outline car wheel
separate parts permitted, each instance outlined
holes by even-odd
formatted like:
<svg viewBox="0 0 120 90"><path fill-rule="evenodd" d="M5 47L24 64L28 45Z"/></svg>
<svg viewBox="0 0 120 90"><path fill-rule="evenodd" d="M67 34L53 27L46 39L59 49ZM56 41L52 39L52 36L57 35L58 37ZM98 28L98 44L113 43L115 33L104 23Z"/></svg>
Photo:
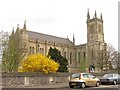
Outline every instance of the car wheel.
<svg viewBox="0 0 120 90"><path fill-rule="evenodd" d="M116 79L115 81L114 79L113 84L116 85L117 83Z"/></svg>
<svg viewBox="0 0 120 90"><path fill-rule="evenodd" d="M73 88L75 86L70 86L70 88Z"/></svg>
<svg viewBox="0 0 120 90"><path fill-rule="evenodd" d="M96 87L99 87L100 86L100 82L97 81L96 83Z"/></svg>
<svg viewBox="0 0 120 90"><path fill-rule="evenodd" d="M86 86L84 82L81 84L81 88L85 88Z"/></svg>

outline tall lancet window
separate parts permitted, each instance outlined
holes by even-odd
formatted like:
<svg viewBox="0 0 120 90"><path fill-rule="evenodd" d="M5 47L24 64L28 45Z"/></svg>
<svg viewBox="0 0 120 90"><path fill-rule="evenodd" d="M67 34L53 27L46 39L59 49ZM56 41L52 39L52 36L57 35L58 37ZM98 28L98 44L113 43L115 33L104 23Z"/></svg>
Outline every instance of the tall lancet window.
<svg viewBox="0 0 120 90"><path fill-rule="evenodd" d="M66 59L66 52L64 52L64 56Z"/></svg>
<svg viewBox="0 0 120 90"><path fill-rule="evenodd" d="M83 57L85 61L85 56L86 56L84 51L83 53Z"/></svg>
<svg viewBox="0 0 120 90"><path fill-rule="evenodd" d="M34 54L34 47L32 47L32 54Z"/></svg>
<svg viewBox="0 0 120 90"><path fill-rule="evenodd" d="M90 26L90 33L94 33L94 24L93 24L91 25Z"/></svg>
<svg viewBox="0 0 120 90"><path fill-rule="evenodd" d="M80 63L80 52L78 52L78 63Z"/></svg>
<svg viewBox="0 0 120 90"><path fill-rule="evenodd" d="M70 52L70 64L72 64L72 52Z"/></svg>
<svg viewBox="0 0 120 90"><path fill-rule="evenodd" d="M40 46L39 44L37 47L37 53L40 53L40 48L39 50Z"/></svg>
<svg viewBox="0 0 120 90"><path fill-rule="evenodd" d="M30 47L30 54L34 54L34 47Z"/></svg>
<svg viewBox="0 0 120 90"><path fill-rule="evenodd" d="M30 51L29 51L31 55L32 53L32 48L30 46Z"/></svg>
<svg viewBox="0 0 120 90"><path fill-rule="evenodd" d="M98 32L100 33L102 29L100 24L99 26L98 24Z"/></svg>

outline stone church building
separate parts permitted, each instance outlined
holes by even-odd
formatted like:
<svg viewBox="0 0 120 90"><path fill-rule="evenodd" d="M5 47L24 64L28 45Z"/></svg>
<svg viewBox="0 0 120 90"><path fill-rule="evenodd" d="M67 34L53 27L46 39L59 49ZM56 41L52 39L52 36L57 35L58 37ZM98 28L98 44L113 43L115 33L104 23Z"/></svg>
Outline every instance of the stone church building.
<svg viewBox="0 0 120 90"><path fill-rule="evenodd" d="M27 30L26 24L26 20L24 23L24 25L22 29L18 27L20 26L18 24L16 31L14 32L13 30L12 35L13 35L17 36L19 43L20 48L23 52L23 55L25 59L28 55L38 53L42 53L43 55L47 55L50 47L56 48L61 52L62 56L66 57L68 61L69 64L68 67L69 72L81 72L83 68L85 69L84 71L88 72L90 71L90 67L94 67L94 71L97 72L101 71L104 67L104 62L106 58L106 44L104 40L103 23L102 13L100 16L100 18L97 17L96 11L95 10L95 14L93 18L90 18L89 11L88 9L87 16L87 22L86 20L87 26L87 43L78 45L75 45L75 39L73 35L73 41L71 41L67 38L63 38L55 36L45 34L37 32L35 32Z"/></svg>

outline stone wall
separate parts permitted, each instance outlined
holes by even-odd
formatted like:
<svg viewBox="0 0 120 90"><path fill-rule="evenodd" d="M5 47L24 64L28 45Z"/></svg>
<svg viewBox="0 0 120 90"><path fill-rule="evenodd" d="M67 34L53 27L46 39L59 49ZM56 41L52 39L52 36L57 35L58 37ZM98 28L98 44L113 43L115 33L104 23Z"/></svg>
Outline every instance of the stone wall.
<svg viewBox="0 0 120 90"><path fill-rule="evenodd" d="M44 85L48 84L46 85L51 84L59 83L68 82L69 80L69 78L70 74L68 73L63 73L49 74L35 73L2 73L2 84L3 88L5 86L33 86Z"/></svg>

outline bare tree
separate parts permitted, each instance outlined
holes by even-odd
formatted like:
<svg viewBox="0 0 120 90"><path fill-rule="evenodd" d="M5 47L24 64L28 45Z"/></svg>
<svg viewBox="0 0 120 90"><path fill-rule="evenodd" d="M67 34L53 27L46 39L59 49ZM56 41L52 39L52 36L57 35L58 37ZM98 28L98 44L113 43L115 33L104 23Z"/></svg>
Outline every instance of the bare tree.
<svg viewBox="0 0 120 90"><path fill-rule="evenodd" d="M118 61L117 66L118 72L120 75L120 52L118 52Z"/></svg>
<svg viewBox="0 0 120 90"><path fill-rule="evenodd" d="M108 65L109 69L116 69L118 66L119 61L118 63L118 57L119 53L118 52L112 45L108 45L107 48L107 55Z"/></svg>
<svg viewBox="0 0 120 90"><path fill-rule="evenodd" d="M100 71L107 71L107 72L112 70L113 71L117 70L120 64L119 63L118 57L120 57L120 55L116 49L111 45L110 44L105 47L107 48L103 48L105 49L99 51L98 59L97 63L97 67L100 69L102 70Z"/></svg>

